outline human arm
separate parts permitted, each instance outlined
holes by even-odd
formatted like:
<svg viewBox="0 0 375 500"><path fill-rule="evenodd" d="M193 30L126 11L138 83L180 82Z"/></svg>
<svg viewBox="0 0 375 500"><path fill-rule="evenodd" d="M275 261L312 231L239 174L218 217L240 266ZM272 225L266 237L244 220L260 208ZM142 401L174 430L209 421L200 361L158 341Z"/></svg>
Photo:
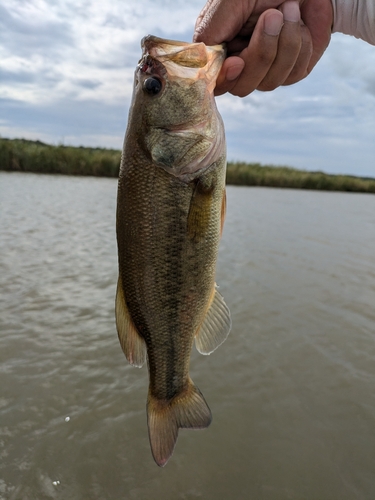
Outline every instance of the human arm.
<svg viewBox="0 0 375 500"><path fill-rule="evenodd" d="M375 46L375 0L332 0L333 12L333 22L332 33L337 32L352 35L365 41Z"/></svg>

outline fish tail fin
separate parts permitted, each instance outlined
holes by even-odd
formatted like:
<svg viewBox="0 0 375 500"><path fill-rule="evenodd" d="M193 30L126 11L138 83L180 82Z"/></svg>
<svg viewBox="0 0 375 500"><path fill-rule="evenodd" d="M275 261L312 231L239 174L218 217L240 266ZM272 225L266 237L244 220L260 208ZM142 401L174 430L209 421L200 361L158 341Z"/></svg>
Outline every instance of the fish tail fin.
<svg viewBox="0 0 375 500"><path fill-rule="evenodd" d="M198 429L207 427L210 425L212 418L211 412L203 396L190 379L187 389L182 392L169 401L157 399L149 393L147 405L147 409L149 436L152 453L155 461L160 467L164 467L172 454L177 440L179 428L187 428Z"/></svg>

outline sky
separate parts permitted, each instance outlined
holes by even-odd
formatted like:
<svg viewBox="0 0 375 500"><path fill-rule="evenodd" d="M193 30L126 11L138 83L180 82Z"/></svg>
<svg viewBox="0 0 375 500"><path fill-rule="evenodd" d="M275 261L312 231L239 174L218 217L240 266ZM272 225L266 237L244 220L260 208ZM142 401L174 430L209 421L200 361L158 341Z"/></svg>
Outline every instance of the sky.
<svg viewBox="0 0 375 500"><path fill-rule="evenodd" d="M151 34L165 38L187 41L192 39L195 21L205 0L109 0L105 2L89 0L0 0L0 137L38 139L51 144L102 147L121 149L126 126L132 90L134 70L141 55L140 42L143 36ZM227 94L216 99L225 124L229 161L259 162L263 164L286 165L307 170L375 177L375 47L349 36L334 34L326 52L308 78L292 86L281 87L272 92L255 92L243 99Z"/></svg>

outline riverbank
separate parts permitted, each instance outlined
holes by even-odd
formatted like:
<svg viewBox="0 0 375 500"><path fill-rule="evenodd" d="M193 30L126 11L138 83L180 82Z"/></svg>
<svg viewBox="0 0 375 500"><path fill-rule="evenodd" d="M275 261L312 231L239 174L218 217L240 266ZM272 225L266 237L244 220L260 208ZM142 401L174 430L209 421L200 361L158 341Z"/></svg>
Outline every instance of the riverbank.
<svg viewBox="0 0 375 500"><path fill-rule="evenodd" d="M73 175L117 177L121 156L121 151L113 149L75 147L62 145L54 146L38 141L33 141L22 139L10 139L0 138L0 170ZM286 167L270 166L257 163L229 162L227 172L227 184L237 185L309 189L375 193L375 179L343 175L332 175L321 172L312 172Z"/></svg>

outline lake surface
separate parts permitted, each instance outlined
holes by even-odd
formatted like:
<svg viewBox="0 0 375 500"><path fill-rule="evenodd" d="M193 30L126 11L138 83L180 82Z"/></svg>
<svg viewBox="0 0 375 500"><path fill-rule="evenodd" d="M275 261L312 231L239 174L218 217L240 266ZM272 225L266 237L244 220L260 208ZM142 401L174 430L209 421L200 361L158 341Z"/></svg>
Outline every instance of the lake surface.
<svg viewBox="0 0 375 500"><path fill-rule="evenodd" d="M209 357L192 352L191 376L205 396L214 416L210 427L202 431L181 430L173 457L164 469L157 468L150 453L146 421L147 369L129 367L118 342L114 319L114 301L117 273L115 230L116 180L0 172L0 499L19 500L225 499L232 500L347 500L375 498L375 195L254 188L228 187L228 213L219 256L217 282L232 312L233 330L225 343Z"/></svg>

